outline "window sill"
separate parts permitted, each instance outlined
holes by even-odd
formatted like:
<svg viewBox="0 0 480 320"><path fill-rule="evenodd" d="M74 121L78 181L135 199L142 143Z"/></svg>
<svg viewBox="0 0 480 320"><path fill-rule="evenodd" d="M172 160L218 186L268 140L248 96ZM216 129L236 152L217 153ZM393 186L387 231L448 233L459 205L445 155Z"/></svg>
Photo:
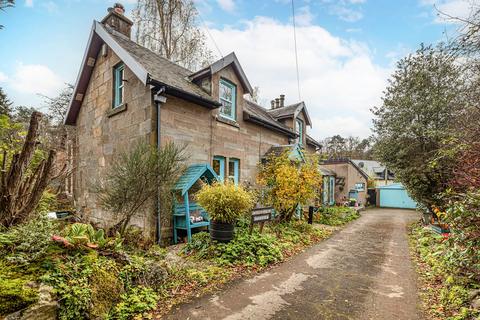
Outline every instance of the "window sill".
<svg viewBox="0 0 480 320"><path fill-rule="evenodd" d="M237 128L241 128L240 127L237 121L230 119L227 118L220 115L218 115L216 119L218 121L222 123L230 125Z"/></svg>
<svg viewBox="0 0 480 320"><path fill-rule="evenodd" d="M127 104L125 103L126 104L122 104L119 106L114 108L107 112L107 117L111 117L122 112L126 111L127 109Z"/></svg>

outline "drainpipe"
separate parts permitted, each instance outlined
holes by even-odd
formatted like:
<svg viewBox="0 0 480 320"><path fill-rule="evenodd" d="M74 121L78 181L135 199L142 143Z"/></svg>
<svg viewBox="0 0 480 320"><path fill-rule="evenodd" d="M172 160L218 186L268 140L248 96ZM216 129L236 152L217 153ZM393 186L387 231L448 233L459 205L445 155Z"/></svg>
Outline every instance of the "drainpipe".
<svg viewBox="0 0 480 320"><path fill-rule="evenodd" d="M161 144L161 133L160 129L161 129L160 125L161 115L161 104L166 102L166 97L162 95L165 91L165 87L161 87L154 95L154 100L156 107L157 115L156 126L156 130L157 138L156 136L157 144L157 151L160 150ZM156 216L156 231L157 243L160 244L161 242L161 208L160 193L158 190L157 194L156 205L157 218Z"/></svg>

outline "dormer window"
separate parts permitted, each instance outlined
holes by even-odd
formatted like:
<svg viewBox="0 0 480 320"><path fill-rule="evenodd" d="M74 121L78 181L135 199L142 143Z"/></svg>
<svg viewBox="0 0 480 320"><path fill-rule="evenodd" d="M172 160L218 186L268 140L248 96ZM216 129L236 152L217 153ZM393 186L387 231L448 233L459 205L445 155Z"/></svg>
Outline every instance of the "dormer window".
<svg viewBox="0 0 480 320"><path fill-rule="evenodd" d="M124 101L124 65L125 64L121 63L114 67L113 74L113 108L116 108L122 105Z"/></svg>
<svg viewBox="0 0 480 320"><path fill-rule="evenodd" d="M304 128L304 124L302 120L297 118L296 121L296 132L298 135L298 142L299 144L303 144Z"/></svg>
<svg viewBox="0 0 480 320"><path fill-rule="evenodd" d="M236 86L233 84L223 79L220 79L219 86L219 98L222 105L220 109L220 113L222 116L232 120L236 120Z"/></svg>

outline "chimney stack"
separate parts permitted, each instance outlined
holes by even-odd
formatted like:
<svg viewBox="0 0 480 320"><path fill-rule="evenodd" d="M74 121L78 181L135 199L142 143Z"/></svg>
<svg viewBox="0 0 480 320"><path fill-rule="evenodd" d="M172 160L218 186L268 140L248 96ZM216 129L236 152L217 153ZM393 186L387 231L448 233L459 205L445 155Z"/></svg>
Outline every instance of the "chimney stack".
<svg viewBox="0 0 480 320"><path fill-rule="evenodd" d="M280 106L280 100L281 99L277 98L275 100L275 108L279 108Z"/></svg>
<svg viewBox="0 0 480 320"><path fill-rule="evenodd" d="M283 95L282 93L280 96L280 107L284 107L285 97L284 93Z"/></svg>
<svg viewBox="0 0 480 320"><path fill-rule="evenodd" d="M271 108L272 110L275 109L275 100L271 100Z"/></svg>
<svg viewBox="0 0 480 320"><path fill-rule="evenodd" d="M115 3L113 7L107 9L108 13L101 22L102 24L110 26L113 29L123 34L129 38L131 37L131 29L133 22L124 15L125 9L123 5L119 3Z"/></svg>

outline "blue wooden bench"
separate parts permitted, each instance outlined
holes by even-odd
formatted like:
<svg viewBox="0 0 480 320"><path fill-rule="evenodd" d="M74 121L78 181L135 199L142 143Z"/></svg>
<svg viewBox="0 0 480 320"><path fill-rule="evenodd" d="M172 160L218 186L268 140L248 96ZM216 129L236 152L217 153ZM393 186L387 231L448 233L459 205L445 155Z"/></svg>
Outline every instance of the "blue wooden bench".
<svg viewBox="0 0 480 320"><path fill-rule="evenodd" d="M173 217L173 238L175 245L178 241L178 230L185 230L187 234L187 238L189 242L191 241L192 229L210 226L210 221L207 212L198 204L196 202L189 199L189 191L192 187L199 179L206 183L212 183L218 180L218 177L211 167L207 164L195 164L188 167L184 174L179 178L173 189L174 194L177 191L183 200L183 203L178 201L176 196L174 196ZM197 212L203 217L203 221L197 222L191 222L191 217L193 212Z"/></svg>

